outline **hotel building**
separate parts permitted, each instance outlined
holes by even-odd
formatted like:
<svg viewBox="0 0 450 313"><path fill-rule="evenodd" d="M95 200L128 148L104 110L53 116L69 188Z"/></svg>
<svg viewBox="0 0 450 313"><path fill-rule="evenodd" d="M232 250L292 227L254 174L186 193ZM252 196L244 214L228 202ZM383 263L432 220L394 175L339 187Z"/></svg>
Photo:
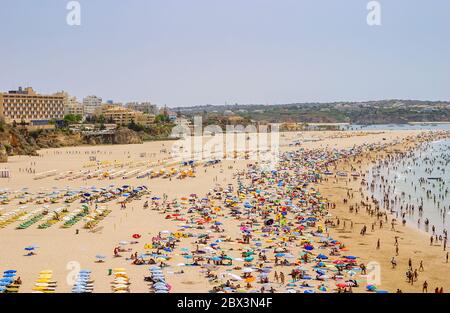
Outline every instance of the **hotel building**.
<svg viewBox="0 0 450 313"><path fill-rule="evenodd" d="M127 125L133 121L137 124L147 127L151 126L155 122L155 117L154 115L136 111L120 106L109 104L105 104L99 109L94 113L98 116L103 115L103 116L107 122L113 122L118 125Z"/></svg>
<svg viewBox="0 0 450 313"><path fill-rule="evenodd" d="M42 95L37 93L30 87L23 89L19 86L18 90L14 90L2 93L0 93L0 117L4 119L6 123L19 123L24 122L30 125L47 125L50 120L54 120L63 119L65 110L65 106L67 99L62 92L49 95Z"/></svg>

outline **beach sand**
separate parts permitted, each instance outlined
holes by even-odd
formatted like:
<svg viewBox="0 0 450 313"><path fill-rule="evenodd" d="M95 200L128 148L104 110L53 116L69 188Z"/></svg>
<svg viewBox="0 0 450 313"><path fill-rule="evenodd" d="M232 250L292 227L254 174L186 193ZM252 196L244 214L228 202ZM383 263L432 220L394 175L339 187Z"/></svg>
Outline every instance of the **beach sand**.
<svg viewBox="0 0 450 313"><path fill-rule="evenodd" d="M123 258L113 258L113 248L122 240L130 241L132 234L138 233L144 236L156 236L160 230L177 231L177 224L167 220L162 212L142 208L145 198L128 204L126 209L122 210L116 200L103 205L114 211L99 224L95 233L81 228L81 224L68 229L61 229L58 224L44 230L37 229L37 224L25 230L15 230L16 222L0 230L0 271L16 269L23 282L19 292L30 292L40 270L53 269L55 279L58 283L57 292L70 292L72 286L65 281L72 278L78 267L92 269L92 277L95 281L95 292L111 292L110 284L114 277L108 275L108 270L115 267L125 267L132 283L130 292L148 292L149 288L143 277L148 275L148 266L134 266L127 264ZM84 181L80 179L70 181L66 179L57 181L52 177L36 180L22 169L31 168L37 173L53 170L60 172L81 170L90 157L96 155L98 161L138 161L151 159L162 162L171 156L162 149L170 149L171 141L161 142L148 142L141 145L78 147L42 150L39 157L19 156L11 157L7 165L13 178L0 180L0 189L17 190L27 186L29 193L57 188L89 186L105 187L111 184L118 186L125 184L133 186L146 185L151 191L151 196L167 194L169 199L183 197L195 192L201 197L217 184L225 185L229 183L235 184L233 172L244 169L250 160L229 160L213 167L199 167L195 178L187 178L183 180L158 178L154 179L92 179ZM407 291L420 292L423 279L429 282L429 290L438 285L449 291L448 264L444 264L444 254L441 247L429 247L429 237L411 227L398 225L396 234L389 230L390 224L363 237L358 234L362 224L369 223L370 218L362 211L356 215L348 212L348 206L341 202L346 193L346 188L359 189L360 181L334 183L330 180L319 184L320 191L338 204L332 213L341 219L354 220L354 230L330 229L331 233L343 241L354 255L360 256L365 263L374 260L381 264L382 288L393 292L398 288ZM281 134L281 151L298 149L287 144L295 140L300 140L304 149L327 148L346 148L365 143L389 143L419 134L419 131L331 132L298 132ZM167 280L173 287L172 292L208 292L212 287L197 269L185 267L185 274L174 274L174 270L167 270ZM425 271L420 273L419 281L412 286L408 285L405 278L407 259L413 258L414 267L418 267L419 260L424 260ZM396 270L390 270L390 259L394 254L393 235L400 236L400 253ZM240 236L235 220L225 219L223 227L227 234L235 238ZM25 257L24 246L35 245L39 247L35 256ZM4 212L18 207L17 202L0 206ZM97 253L107 256L105 263L94 263ZM176 264L184 260L178 254L170 263ZM382 243L380 251L375 249L376 241L379 237ZM43 205L26 204L28 211ZM77 202L70 204L69 211L81 206ZM140 241L136 248L141 250L144 242ZM51 209L65 204L50 204ZM187 244L194 239L189 238L182 245ZM80 229L80 233L76 236L75 229ZM141 153L147 153L147 157L141 157ZM346 164L339 163L343 170ZM356 195L353 201L359 201ZM364 163L361 170L366 168Z"/></svg>

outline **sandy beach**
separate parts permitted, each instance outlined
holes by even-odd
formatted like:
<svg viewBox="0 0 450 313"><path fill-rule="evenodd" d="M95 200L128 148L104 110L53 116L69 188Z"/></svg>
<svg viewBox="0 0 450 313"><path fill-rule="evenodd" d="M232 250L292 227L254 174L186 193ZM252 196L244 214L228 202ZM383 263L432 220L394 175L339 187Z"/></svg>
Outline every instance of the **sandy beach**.
<svg viewBox="0 0 450 313"><path fill-rule="evenodd" d="M114 279L109 270L115 268L126 268L130 292L150 292L149 283L143 279L149 275L148 265L133 265L130 255L136 252L144 253L144 245L161 236L161 231L176 234L183 222L166 216L183 210L174 211L174 206L166 211L164 200L174 201L187 211L189 198L194 193L198 202L209 193L210 205L222 203L213 200L214 188L238 188L237 173L246 171L252 160L225 160L219 163L206 166L202 164L195 167L195 177L175 178L151 177L137 178L139 174L150 168L156 170L174 168L178 175L190 168L173 162L169 152L173 141L145 142L140 145L106 146L89 146L42 150L39 157L19 156L11 157L6 166L11 172L11 178L0 180L0 188L8 194L9 202L0 205L0 215L19 209L27 214L42 207L50 211L63 206L69 213L82 206L79 200L65 204L62 197L54 203L48 202L38 203L40 192L44 199L53 191L61 194L63 190L121 187L125 185L134 187L147 186L149 193L128 202L123 209L117 199L103 203L88 203L91 212L94 206L112 211L92 229L85 229L83 220L68 228L61 228L62 220L45 229L37 228L48 216L24 229L16 229L20 221L15 221L0 229L0 272L15 269L22 282L19 292L32 292L40 270L53 270L52 279L57 282L56 292L71 292L74 281L80 269L89 269L94 283L94 292L111 292L111 283ZM422 285L425 280L429 283L428 293L441 286L446 293L450 287L447 273L450 268L441 245L430 246L429 235L409 225L403 226L398 221L393 232L389 221L362 236L359 231L364 224L368 226L377 219L369 216L363 207L357 213L348 211L350 206L361 202L361 192L366 196L365 189L360 190L363 176L356 178L330 176L325 180L311 183L328 201L336 204L323 219L340 220L340 226L326 226L330 236L344 243L350 254L358 257L358 263L378 262L381 267L381 281L377 288L391 292L422 292ZM348 132L294 132L281 134L281 152L287 152L299 149L331 151L335 149L347 149L362 145L394 145L386 149L408 149L420 131L396 131ZM188 261L178 248L183 247L190 251L198 249L198 237L181 238L170 254L169 266L164 269L165 279L170 286L170 292L210 292L219 282L206 279L204 270L196 266L181 266ZM232 218L223 207L214 214L220 233L211 228L211 240L220 239L221 249L237 258L245 251L239 241L242 236L240 225L242 221ZM351 172L356 165L358 172L365 173L374 160L385 157L388 152L384 149L380 151L370 151L349 159L338 160L332 170ZM419 272L418 280L411 286L405 278L409 258L413 263L413 268L419 268L419 262L423 261L424 270ZM103 175L86 179L87 175L71 180L74 174L89 171L110 174L125 171L113 179ZM300 242L294 241L288 245L290 254L298 255L304 247ZM365 276L357 272L359 287L352 288L354 292L366 292ZM335 283L330 278L322 291L333 292ZM125 241L120 257L114 257L113 249ZM37 174L53 171L57 174L41 179L35 179ZM276 284L276 292L286 292L288 284ZM35 246L35 255L27 256L24 247ZM397 268L392 270L391 259L394 255L397 261ZM261 287L254 281L253 286L246 291L256 290ZM399 242L399 255L395 250L395 235ZM134 176L123 179L122 175L135 171ZM104 263L96 262L98 254L104 256ZM243 184L249 182L249 176L241 175ZM200 234L202 229L189 229L194 234ZM284 275L289 275L290 267L283 268ZM132 234L140 234L134 245ZM345 203L349 190L353 196ZM294 216L289 215L289 221L294 223ZM382 244L376 249L378 238ZM226 241L224 237L230 237L233 241ZM267 264L274 263L271 256ZM321 287L317 283L313 289Z"/></svg>

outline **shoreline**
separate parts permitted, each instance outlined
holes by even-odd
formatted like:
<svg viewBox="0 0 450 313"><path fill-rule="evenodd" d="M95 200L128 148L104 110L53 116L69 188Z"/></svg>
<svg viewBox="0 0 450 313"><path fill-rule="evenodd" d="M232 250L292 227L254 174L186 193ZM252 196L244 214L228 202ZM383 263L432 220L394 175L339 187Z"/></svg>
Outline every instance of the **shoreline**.
<svg viewBox="0 0 450 313"><path fill-rule="evenodd" d="M445 253L440 245L435 244L431 248L429 242L430 234L418 228L408 224L403 226L396 221L395 231L390 230L391 224L385 222L381 230L377 225L374 230L363 236L358 233L361 225L368 225L372 222L378 220L371 217L361 208L357 214L349 211L350 206L354 205L363 199L360 194L361 188L365 198L371 196L361 184L362 176L355 180L351 179L346 185L352 192L354 198L350 199L348 203L343 203L343 198L347 198L346 192L335 192L336 188L344 188L340 186L335 186L330 181L319 184L320 190L328 198L337 204L337 208L331 211L336 218L348 221L354 225L353 230L349 227L331 228L330 233L340 238L346 238L347 245L351 251L360 256L365 263L376 260L381 266L381 287L394 293L398 287L403 292L422 292L422 283L426 280L432 290L436 287L443 287L445 291L450 289L450 283L446 277L450 268L450 264L445 263ZM408 142L388 147L371 155L370 153L356 157L354 161L359 163L359 171L364 174L373 165L372 161L386 156L396 150L403 152L416 149L422 142L415 143ZM413 265L417 269L421 260L426 270L419 273L418 281L411 285L406 280L405 272L410 258L412 259ZM341 160L335 165L339 168L349 169L348 160ZM396 235L399 239L399 256L396 255L394 244ZM396 270L392 269L390 259L394 256L398 264ZM395 219L395 215L382 209L387 215L390 220ZM379 251L376 247L379 238L381 243ZM441 138L432 141L443 140Z"/></svg>

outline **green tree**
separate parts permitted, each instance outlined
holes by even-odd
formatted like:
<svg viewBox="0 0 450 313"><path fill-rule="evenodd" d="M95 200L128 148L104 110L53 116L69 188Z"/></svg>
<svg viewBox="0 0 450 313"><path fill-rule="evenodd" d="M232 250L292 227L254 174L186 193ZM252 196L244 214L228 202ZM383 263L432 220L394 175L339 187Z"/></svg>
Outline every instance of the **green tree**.
<svg viewBox="0 0 450 313"><path fill-rule="evenodd" d="M73 124L78 123L82 120L82 116L78 114L69 114L64 116L64 121L68 124Z"/></svg>

